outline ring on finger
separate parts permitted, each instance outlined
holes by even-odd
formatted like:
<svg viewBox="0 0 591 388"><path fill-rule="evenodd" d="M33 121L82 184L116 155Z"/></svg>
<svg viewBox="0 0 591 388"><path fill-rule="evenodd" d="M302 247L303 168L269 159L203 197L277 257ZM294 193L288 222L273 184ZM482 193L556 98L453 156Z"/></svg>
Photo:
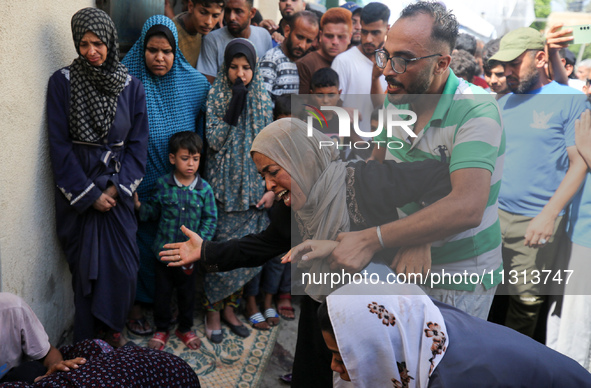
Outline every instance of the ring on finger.
<svg viewBox="0 0 591 388"><path fill-rule="evenodd" d="M547 240L543 238L542 238L539 240L539 244L546 244L547 242Z"/></svg>

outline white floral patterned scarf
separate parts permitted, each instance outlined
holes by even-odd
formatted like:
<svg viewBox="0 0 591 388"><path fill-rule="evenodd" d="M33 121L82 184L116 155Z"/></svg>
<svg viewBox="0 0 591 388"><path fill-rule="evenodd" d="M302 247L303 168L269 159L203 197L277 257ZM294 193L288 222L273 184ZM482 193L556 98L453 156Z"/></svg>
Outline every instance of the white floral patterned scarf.
<svg viewBox="0 0 591 388"><path fill-rule="evenodd" d="M444 356L450 341L444 320L440 311L431 300L418 286L409 284L361 285L350 284L341 288L327 297L328 311L340 353L355 388L389 387L396 388L426 388L431 375Z"/></svg>

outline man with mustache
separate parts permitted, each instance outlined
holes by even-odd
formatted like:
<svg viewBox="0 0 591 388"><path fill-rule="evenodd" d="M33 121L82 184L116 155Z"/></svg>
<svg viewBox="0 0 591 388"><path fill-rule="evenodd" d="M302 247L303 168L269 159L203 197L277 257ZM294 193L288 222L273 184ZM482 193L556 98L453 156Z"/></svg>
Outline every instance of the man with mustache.
<svg viewBox="0 0 591 388"><path fill-rule="evenodd" d="M539 32L531 28L519 28L508 33L501 39L499 51L489 59L503 63L507 85L513 93L499 100L506 136L505 170L503 175L499 196L500 221L503 232L502 249L505 273L526 273L513 282L506 282L509 299L509 303L505 325L529 336L533 336L541 306L545 298L541 281L534 285L535 274L554 269L553 264L559 252L559 243L565 236L566 217L563 217L564 209L583 182L587 167L575 145L575 122L585 109L585 98L581 92L548 79L545 69L548 56L544 50L544 39Z"/></svg>
<svg viewBox="0 0 591 388"><path fill-rule="evenodd" d="M224 60L224 54L226 46L230 41L236 38L244 38L250 40L254 45L258 55L262 55L272 48L271 38L265 29L257 26L251 26L251 20L254 16L257 10L253 6L253 0L227 0L224 11L224 17L225 27L216 30L203 37L201 51L197 63L197 70L204 74L210 83L213 83L217 75L218 70Z"/></svg>
<svg viewBox="0 0 591 388"><path fill-rule="evenodd" d="M260 71L264 81L264 84L274 103L277 97L283 94L297 94L299 90L299 84L300 82L297 67L295 61L307 54L318 34L319 28L318 18L315 14L309 11L302 11L286 18L287 22L284 29L285 35L285 39L282 44L268 51L260 60Z"/></svg>
<svg viewBox="0 0 591 388"><path fill-rule="evenodd" d="M343 97L343 106L348 107L358 108L361 113L361 117L359 121L359 126L362 131L370 131L370 118L374 107L369 94L382 94L387 85L385 78L379 68L375 67L375 51L383 46L385 38L389 28L388 22L390 15L390 10L385 4L373 2L366 5L361 12L361 44L353 47L337 56L332 63L331 67L336 71L339 77L339 82Z"/></svg>
<svg viewBox="0 0 591 388"><path fill-rule="evenodd" d="M362 42L361 35L361 28L360 15L363 8L356 3L351 1L339 6L352 12L353 34L352 32L351 42L349 47L358 46Z"/></svg>
<svg viewBox="0 0 591 388"><path fill-rule="evenodd" d="M451 193L428 207L418 211L418 206L400 208L406 217L394 222L356 232L342 233L338 238L339 244L331 254L332 266L352 272L364 268L376 252L386 248L401 247L390 266L398 273L431 274L424 289L429 295L475 316L486 319L497 286L501 280L501 232L498 221L497 206L497 192L501 177L504 147L503 134L498 108L493 98L483 90L456 77L450 69L451 55L458 33L458 21L441 3L420 1L406 7L389 31L383 49L376 53L376 63L382 68L388 84L386 105L403 105L416 114L416 121L407 129L397 126L392 127L392 136L387 138L385 129L373 141L383 141L380 148L374 147L374 158L383 160L386 154L398 161L414 161L428 159L437 159L449 164L452 187ZM437 277L448 273L448 280L439 282ZM386 149L384 145L392 142L401 146Z"/></svg>

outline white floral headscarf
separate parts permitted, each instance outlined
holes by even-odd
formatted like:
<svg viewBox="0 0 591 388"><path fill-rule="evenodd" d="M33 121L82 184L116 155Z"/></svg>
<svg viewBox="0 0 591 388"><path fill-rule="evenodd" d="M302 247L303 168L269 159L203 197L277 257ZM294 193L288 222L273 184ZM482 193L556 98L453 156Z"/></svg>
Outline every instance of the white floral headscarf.
<svg viewBox="0 0 591 388"><path fill-rule="evenodd" d="M328 311L341 356L354 386L358 388L390 387L397 388L426 388L431 375L444 356L450 341L442 314L428 296L416 285L387 284L383 285L359 285L351 284L341 288L327 297Z"/></svg>

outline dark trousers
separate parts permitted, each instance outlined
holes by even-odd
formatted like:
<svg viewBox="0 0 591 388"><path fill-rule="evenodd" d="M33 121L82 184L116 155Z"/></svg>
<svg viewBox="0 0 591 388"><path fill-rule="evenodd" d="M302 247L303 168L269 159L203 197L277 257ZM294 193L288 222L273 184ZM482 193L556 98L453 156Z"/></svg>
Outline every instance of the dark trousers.
<svg viewBox="0 0 591 388"><path fill-rule="evenodd" d="M190 330L193 324L193 317L195 298L195 289L197 268L194 268L192 275L188 275L179 267L167 267L165 263L157 262L155 271L154 319L157 331L167 332L172 318L171 303L174 289L177 288L178 311L179 309L178 322L178 330L181 332L186 332Z"/></svg>
<svg viewBox="0 0 591 388"><path fill-rule="evenodd" d="M294 359L292 378L292 388L332 388L333 384L333 373L331 369L332 354L327 347L323 338L317 313L318 307L321 305L308 296L303 296L301 304L301 312L299 321L296 348Z"/></svg>

